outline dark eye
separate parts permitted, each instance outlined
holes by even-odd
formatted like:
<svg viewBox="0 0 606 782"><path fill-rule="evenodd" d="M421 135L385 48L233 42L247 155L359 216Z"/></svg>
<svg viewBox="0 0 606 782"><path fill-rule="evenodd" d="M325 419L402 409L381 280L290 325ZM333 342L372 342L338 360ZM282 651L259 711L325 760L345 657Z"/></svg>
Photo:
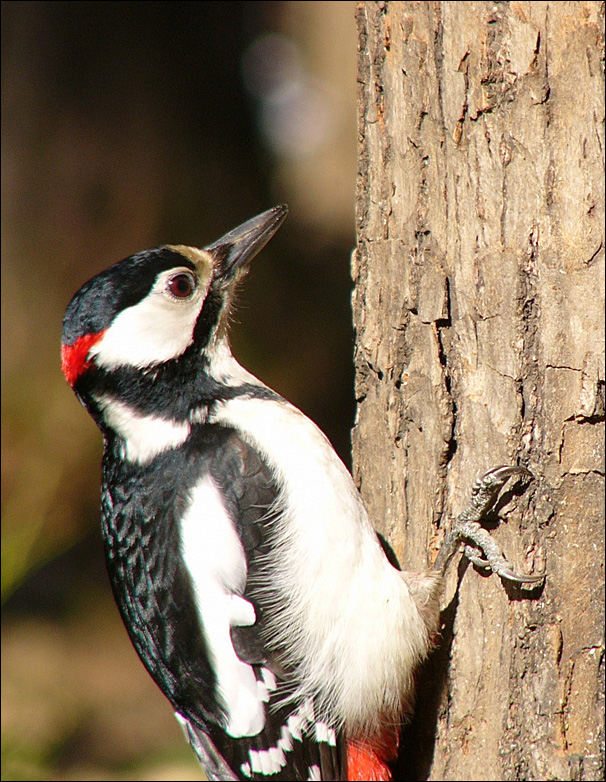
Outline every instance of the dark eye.
<svg viewBox="0 0 606 782"><path fill-rule="evenodd" d="M178 299L185 299L190 297L194 292L196 285L196 280L192 274L184 272L179 272L168 279L167 287L172 296Z"/></svg>

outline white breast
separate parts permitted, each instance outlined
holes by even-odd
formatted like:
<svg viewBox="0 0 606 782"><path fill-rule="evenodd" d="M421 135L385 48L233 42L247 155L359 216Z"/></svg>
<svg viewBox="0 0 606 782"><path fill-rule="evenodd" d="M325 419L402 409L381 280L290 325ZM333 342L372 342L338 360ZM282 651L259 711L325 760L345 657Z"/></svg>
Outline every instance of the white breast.
<svg viewBox="0 0 606 782"><path fill-rule="evenodd" d="M413 666L424 653L428 643L426 628L402 577L385 559L351 476L322 432L297 409L285 402L237 398L220 404L212 420L236 427L241 436L257 448L275 472L283 489L284 514L279 525L278 544L266 574L281 595L279 610L267 619L272 642L287 649L288 663L296 667L300 683L297 700L312 694L330 718L346 722L352 729L371 726L381 715L399 713L402 698L410 686L409 676Z"/></svg>

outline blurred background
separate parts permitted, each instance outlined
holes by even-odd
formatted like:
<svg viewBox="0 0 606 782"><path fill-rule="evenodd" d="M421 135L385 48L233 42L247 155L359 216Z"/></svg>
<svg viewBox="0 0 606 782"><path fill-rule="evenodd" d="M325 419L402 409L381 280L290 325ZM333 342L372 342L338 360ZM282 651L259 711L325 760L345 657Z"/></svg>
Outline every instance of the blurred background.
<svg viewBox="0 0 606 782"><path fill-rule="evenodd" d="M166 702L136 658L114 607L104 569L99 530L100 435L60 375L59 354L62 315L70 298L85 280L112 263L141 249L165 243L204 245L246 219L280 202L289 204L291 216L255 263L242 291L232 338L234 353L245 366L301 408L325 430L349 466L349 435L354 409L349 257L354 244L354 202L356 139L356 37L353 2L2 2L2 780L191 780L204 778Z"/></svg>

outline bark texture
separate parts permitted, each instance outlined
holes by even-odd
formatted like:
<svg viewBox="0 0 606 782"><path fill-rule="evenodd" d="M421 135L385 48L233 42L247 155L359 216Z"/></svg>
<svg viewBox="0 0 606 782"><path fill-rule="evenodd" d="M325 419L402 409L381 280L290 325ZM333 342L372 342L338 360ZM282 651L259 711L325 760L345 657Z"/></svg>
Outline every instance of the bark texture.
<svg viewBox="0 0 606 782"><path fill-rule="evenodd" d="M434 555L450 516L461 511L476 476L496 464L524 464L537 476L526 492L509 492L494 534L518 570L549 572L544 588L515 590L463 563L451 571L445 593L442 644L421 675L417 711L404 742L401 778L477 780L603 779L604 347L604 134L603 5L598 2L366 2L359 6L359 162L357 204L357 247L353 258L357 417L353 434L354 472L375 525L390 542L405 569L422 569Z"/></svg>

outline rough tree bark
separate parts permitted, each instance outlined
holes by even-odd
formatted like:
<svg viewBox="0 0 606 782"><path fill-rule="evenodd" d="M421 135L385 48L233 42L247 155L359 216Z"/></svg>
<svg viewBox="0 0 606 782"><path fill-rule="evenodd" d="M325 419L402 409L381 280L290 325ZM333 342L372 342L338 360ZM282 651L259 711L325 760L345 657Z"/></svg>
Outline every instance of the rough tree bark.
<svg viewBox="0 0 606 782"><path fill-rule="evenodd" d="M441 645L422 672L416 714L404 740L401 778L476 780L603 779L604 344L603 4L596 2L369 2L359 6L359 164L357 206L358 245L353 259L357 418L353 435L355 475L376 527L387 537L405 569L420 569L434 554L450 517L464 506L473 480L484 470L499 463L524 464L537 476L526 492L510 492L493 533L518 570L548 572L545 586L533 590L513 589L465 564L452 568L445 594Z"/></svg>

